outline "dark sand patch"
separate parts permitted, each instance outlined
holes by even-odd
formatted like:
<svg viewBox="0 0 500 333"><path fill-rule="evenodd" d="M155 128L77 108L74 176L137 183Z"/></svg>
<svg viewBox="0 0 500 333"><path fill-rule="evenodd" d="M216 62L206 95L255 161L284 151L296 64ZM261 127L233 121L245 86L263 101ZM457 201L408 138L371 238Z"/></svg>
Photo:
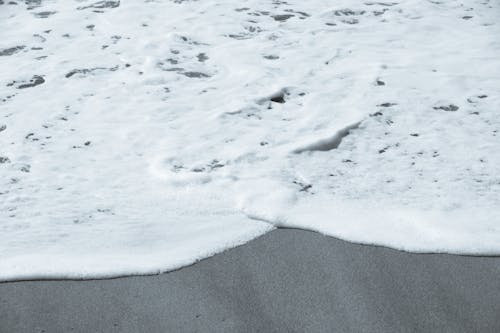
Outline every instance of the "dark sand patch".
<svg viewBox="0 0 500 333"><path fill-rule="evenodd" d="M26 47L23 45L19 46L17 46L9 48L3 49L0 50L0 56L10 56L24 49Z"/></svg>
<svg viewBox="0 0 500 333"><path fill-rule="evenodd" d="M315 233L296 230L282 229L267 234L247 244L202 261L192 266L162 275L86 281L49 281L0 283L0 332L300 332L499 332L500 294L500 258L474 257L433 254L412 254L381 247L357 245Z"/></svg>

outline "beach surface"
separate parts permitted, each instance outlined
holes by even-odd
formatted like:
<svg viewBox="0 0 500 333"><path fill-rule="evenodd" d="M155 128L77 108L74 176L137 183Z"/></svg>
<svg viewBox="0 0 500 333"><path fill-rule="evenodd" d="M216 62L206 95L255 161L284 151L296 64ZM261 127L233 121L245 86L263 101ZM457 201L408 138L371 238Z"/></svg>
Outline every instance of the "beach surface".
<svg viewBox="0 0 500 333"><path fill-rule="evenodd" d="M463 256L440 254L414 254L381 247L353 244L312 232L289 229L278 229L240 246L176 271L160 275L127 277L105 280L71 281L31 281L0 283L0 332L500 332L500 327L500 258Z"/></svg>

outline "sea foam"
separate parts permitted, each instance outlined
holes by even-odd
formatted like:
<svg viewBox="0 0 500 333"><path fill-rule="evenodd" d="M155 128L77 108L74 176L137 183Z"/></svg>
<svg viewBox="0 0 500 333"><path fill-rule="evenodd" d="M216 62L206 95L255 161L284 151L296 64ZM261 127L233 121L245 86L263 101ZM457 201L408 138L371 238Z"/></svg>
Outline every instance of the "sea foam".
<svg viewBox="0 0 500 333"><path fill-rule="evenodd" d="M47 278L88 278L163 272L175 269L250 240L277 227L304 228L355 242L388 246L408 251L490 255L500 254L500 113L500 57L498 3L467 0L459 3L412 0L393 2L326 1L274 2L260 0L236 1L48 1L0 4L0 280Z"/></svg>

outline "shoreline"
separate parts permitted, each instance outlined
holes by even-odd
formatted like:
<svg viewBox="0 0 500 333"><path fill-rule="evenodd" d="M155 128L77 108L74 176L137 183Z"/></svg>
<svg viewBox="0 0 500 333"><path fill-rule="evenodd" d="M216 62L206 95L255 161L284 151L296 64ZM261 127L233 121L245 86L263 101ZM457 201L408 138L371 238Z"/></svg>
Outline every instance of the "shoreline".
<svg viewBox="0 0 500 333"><path fill-rule="evenodd" d="M253 242L257 239L277 230L286 230L315 233L321 236L335 239L336 241L343 242L369 248L383 248L408 254L427 255L437 255L454 256L480 258L500 258L500 255L496 254L479 254L447 252L417 251L413 251L395 248L387 245L375 244L345 240L335 236L331 236L314 230L304 229L296 227L290 227L280 226L241 244L223 250L207 257L198 260L190 264L169 270L143 274L139 273L136 274L132 273L128 274L104 276L100 277L80 278L67 278L63 277L59 278L55 277L39 278L25 278L4 280L0 280L0 284L27 282L45 282L72 281L76 282L81 281L94 281L111 280L136 277L146 277L155 276L172 273L198 264L198 263L211 258L240 247L245 246L249 243Z"/></svg>
<svg viewBox="0 0 500 333"><path fill-rule="evenodd" d="M464 256L444 254L419 254L404 252L384 247L355 244L313 232L291 229L277 229L244 244L175 271L156 275L121 277L108 279L82 280L13 281L0 283L0 331L30 332L89 331L105 332L168 331L191 332L236 332L259 331L263 332L296 331L326 332L330 331L389 332L439 331L446 332L463 332L472 331L491 332L500 331L500 324L497 319L500 308L500 258Z"/></svg>

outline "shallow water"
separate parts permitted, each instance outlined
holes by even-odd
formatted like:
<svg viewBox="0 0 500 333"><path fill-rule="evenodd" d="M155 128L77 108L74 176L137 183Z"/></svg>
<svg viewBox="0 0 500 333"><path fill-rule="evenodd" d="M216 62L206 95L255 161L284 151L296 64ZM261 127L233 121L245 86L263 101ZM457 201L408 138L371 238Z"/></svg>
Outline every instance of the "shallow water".
<svg viewBox="0 0 500 333"><path fill-rule="evenodd" d="M305 228L357 242L380 244L411 251L487 254L500 254L500 154L498 149L500 65L498 4L491 1L453 1L440 3L412 0L389 3L345 1L274 2L251 0L235 3L228 1L30 1L0 4L0 25L0 162L0 279L40 277L89 277L164 271L180 267L247 241L278 226Z"/></svg>

